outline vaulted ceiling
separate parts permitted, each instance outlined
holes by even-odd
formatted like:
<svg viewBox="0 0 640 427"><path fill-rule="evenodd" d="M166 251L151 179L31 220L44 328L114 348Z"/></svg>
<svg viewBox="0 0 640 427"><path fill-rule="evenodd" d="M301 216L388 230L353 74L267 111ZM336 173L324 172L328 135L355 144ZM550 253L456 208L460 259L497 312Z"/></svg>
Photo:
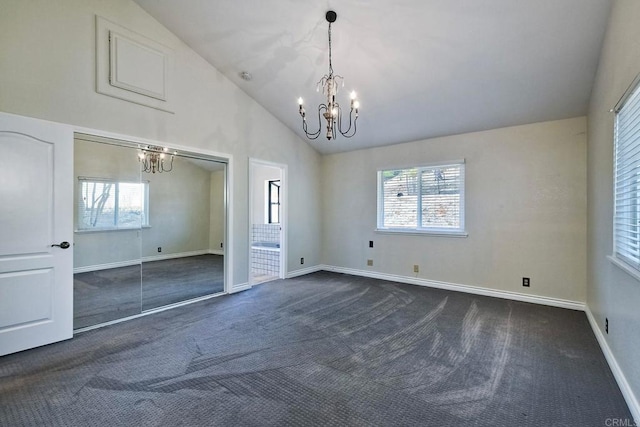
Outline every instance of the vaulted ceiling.
<svg viewBox="0 0 640 427"><path fill-rule="evenodd" d="M356 90L361 104L357 135L349 139L341 137L328 142L324 136L308 142L321 153L332 153L515 125L574 117L586 114L612 0L336 0L314 1L288 0L134 0L143 8L291 129L303 137L297 102L298 96L305 99L310 130L317 129L314 107L325 100L316 90L316 83L328 70L327 10L335 10L338 16L332 27L333 67L335 72L343 76L345 84L338 96L343 105L348 104L350 90ZM244 70L254 77L247 82L239 76Z"/></svg>

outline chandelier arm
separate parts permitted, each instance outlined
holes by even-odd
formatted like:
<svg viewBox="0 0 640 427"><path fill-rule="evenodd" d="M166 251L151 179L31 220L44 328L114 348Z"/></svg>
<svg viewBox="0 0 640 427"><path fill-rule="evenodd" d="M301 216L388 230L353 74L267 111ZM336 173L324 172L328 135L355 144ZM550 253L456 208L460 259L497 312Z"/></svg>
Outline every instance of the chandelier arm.
<svg viewBox="0 0 640 427"><path fill-rule="evenodd" d="M344 132L342 129L342 112L340 108L339 114L340 112L339 121L339 130L341 135L346 138L350 138L354 136L357 130L357 124L358 115L355 116L355 119L353 119L353 115L354 109L351 107L349 115L349 126ZM352 128L353 125L353 133L349 134Z"/></svg>
<svg viewBox="0 0 640 427"><path fill-rule="evenodd" d="M315 132L309 133L307 125L306 120L303 119L303 130L308 138L312 140L313 140L317 139L320 135L322 131L322 110L327 111L328 109L326 105L321 103L318 107L318 130Z"/></svg>
<svg viewBox="0 0 640 427"><path fill-rule="evenodd" d="M169 172L172 171L173 165L174 155L172 155L171 158L170 165L169 169L165 169L164 166L164 160L162 164L163 169L165 172Z"/></svg>
<svg viewBox="0 0 640 427"><path fill-rule="evenodd" d="M308 139L314 140L318 138L320 134L320 130L314 133L309 133L307 129L307 125L306 121L303 120L303 130L305 133Z"/></svg>

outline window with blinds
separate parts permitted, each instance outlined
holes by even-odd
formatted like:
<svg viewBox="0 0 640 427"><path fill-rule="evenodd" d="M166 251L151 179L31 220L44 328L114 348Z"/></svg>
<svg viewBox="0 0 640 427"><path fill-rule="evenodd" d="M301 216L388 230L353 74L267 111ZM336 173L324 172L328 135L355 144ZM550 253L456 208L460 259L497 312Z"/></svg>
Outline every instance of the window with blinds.
<svg viewBox="0 0 640 427"><path fill-rule="evenodd" d="M640 271L640 124L640 92L639 79L636 80L621 100L615 110L615 190L614 223L614 256L634 268Z"/></svg>
<svg viewBox="0 0 640 427"><path fill-rule="evenodd" d="M78 177L77 225L77 231L89 231L127 229L134 229L149 226L148 213L148 183L144 182L140 183L122 182L106 179Z"/></svg>
<svg viewBox="0 0 640 427"><path fill-rule="evenodd" d="M464 234L464 161L454 163L442 164L402 169L378 170L378 230L382 231L415 232L444 234Z"/></svg>

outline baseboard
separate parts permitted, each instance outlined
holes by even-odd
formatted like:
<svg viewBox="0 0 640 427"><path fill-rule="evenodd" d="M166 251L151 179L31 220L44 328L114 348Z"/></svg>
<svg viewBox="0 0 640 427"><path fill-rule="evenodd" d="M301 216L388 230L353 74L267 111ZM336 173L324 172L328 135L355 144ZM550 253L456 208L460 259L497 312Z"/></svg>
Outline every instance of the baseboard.
<svg viewBox="0 0 640 427"><path fill-rule="evenodd" d="M216 249L216 250L211 249L207 251L208 254L219 255L223 256L225 251Z"/></svg>
<svg viewBox="0 0 640 427"><path fill-rule="evenodd" d="M322 270L373 278L435 288L499 298L544 305L583 311L585 308L585 304L581 302L554 298L524 294L514 292L497 290L488 288L437 281L425 279L391 274L326 265L320 266Z"/></svg>
<svg viewBox="0 0 640 427"><path fill-rule="evenodd" d="M247 282L239 284L232 284L230 287L229 294L231 294L251 289L252 286Z"/></svg>
<svg viewBox="0 0 640 427"><path fill-rule="evenodd" d="M82 273L109 269L118 268L136 265L140 265L142 260L130 260L126 261L108 263L74 268L73 271L74 274L78 273Z"/></svg>
<svg viewBox="0 0 640 427"><path fill-rule="evenodd" d="M145 257L140 259L123 261L110 263L100 264L82 267L78 267L73 269L74 274L124 267L141 264L143 262L148 262L196 256L208 254L223 255L223 251L211 250L200 250L196 251L193 251L178 253L163 254Z"/></svg>
<svg viewBox="0 0 640 427"><path fill-rule="evenodd" d="M203 250L191 251L186 252L176 253L171 253L142 257L142 262L149 262L181 258L194 256L205 255L210 253L208 249Z"/></svg>
<svg viewBox="0 0 640 427"><path fill-rule="evenodd" d="M609 346L588 305L585 308L585 312L594 333L602 351L615 378L627 404L631 413L635 420L635 425L640 425L640 403L635 395Z"/></svg>
<svg viewBox="0 0 640 427"><path fill-rule="evenodd" d="M316 266L309 267L292 271L288 272L285 277L286 278L288 279L301 276L304 275L314 273L320 271L325 270L324 266L320 265L316 265Z"/></svg>

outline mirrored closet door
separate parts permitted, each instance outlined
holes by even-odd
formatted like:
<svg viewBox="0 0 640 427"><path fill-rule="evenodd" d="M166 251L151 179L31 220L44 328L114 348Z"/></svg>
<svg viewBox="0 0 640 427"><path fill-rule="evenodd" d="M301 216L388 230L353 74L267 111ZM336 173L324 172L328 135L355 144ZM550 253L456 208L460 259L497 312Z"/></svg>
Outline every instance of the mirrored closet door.
<svg viewBox="0 0 640 427"><path fill-rule="evenodd" d="M198 157L190 153L167 152L141 149L126 142L77 134L74 149L75 200L74 291L74 330L83 329L144 313L158 308L224 292L224 258L226 163Z"/></svg>

